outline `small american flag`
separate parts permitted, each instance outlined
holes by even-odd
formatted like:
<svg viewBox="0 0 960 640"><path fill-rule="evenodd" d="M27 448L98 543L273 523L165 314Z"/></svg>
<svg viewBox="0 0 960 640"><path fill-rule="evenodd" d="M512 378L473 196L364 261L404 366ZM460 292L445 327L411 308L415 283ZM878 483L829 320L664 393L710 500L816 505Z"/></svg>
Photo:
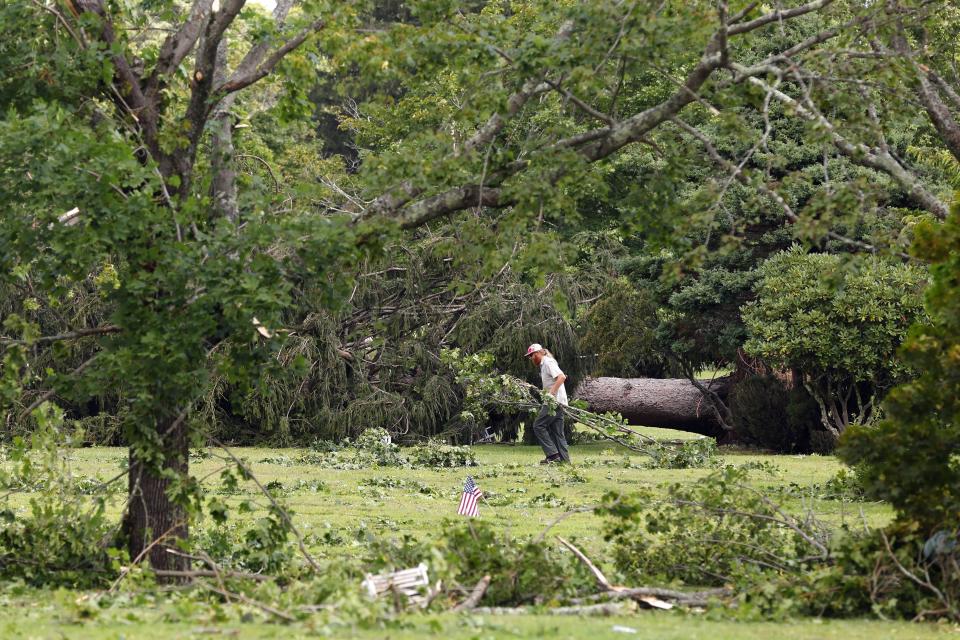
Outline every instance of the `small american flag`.
<svg viewBox="0 0 960 640"><path fill-rule="evenodd" d="M478 504L478 500L482 497L482 493L479 488L475 483L471 475L467 477L458 509L458 515L470 516L474 517L479 516Z"/></svg>

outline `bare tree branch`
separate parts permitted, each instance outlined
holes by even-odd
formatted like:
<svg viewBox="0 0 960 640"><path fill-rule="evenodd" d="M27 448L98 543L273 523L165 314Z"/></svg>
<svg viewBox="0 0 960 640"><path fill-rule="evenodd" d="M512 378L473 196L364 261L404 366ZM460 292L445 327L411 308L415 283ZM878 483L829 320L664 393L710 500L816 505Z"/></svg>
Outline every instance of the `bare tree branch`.
<svg viewBox="0 0 960 640"><path fill-rule="evenodd" d="M156 83L159 76L168 74L175 70L194 47L204 28L206 21L210 16L214 0L195 0L188 13L187 17L177 30L167 37L161 47L155 67L148 81L148 85Z"/></svg>
<svg viewBox="0 0 960 640"><path fill-rule="evenodd" d="M736 24L731 24L729 31L729 35L736 35L757 29L772 23L781 21L800 16L820 10L831 4L835 0L817 0L792 9L779 9L773 12L765 14L753 20L747 22Z"/></svg>
<svg viewBox="0 0 960 640"><path fill-rule="evenodd" d="M947 217L949 209L945 204L925 187L915 175L903 167L891 154L880 149L874 149L862 143L853 143L846 139L829 120L811 106L806 106L797 100L756 77L748 77L748 82L771 93L777 100L790 107L799 115L822 128L829 136L835 147L856 164L878 170L892 177L918 205L942 220ZM748 69L733 62L732 69L742 76Z"/></svg>
<svg viewBox="0 0 960 640"><path fill-rule="evenodd" d="M719 165L741 184L755 189L762 194L773 200L782 210L786 218L792 223L799 222L800 218L780 194L763 183L753 182L741 167L721 156L710 140L700 131L678 118L672 120L684 131L701 142L711 159ZM832 239L868 252L875 253L878 249L870 244L844 236L829 230L824 235ZM906 259L910 259L909 255L897 252L898 256Z"/></svg>
<svg viewBox="0 0 960 640"><path fill-rule="evenodd" d="M323 19L318 19L302 30L295 36L276 49L254 68L246 71L239 70L222 85L216 87L214 94L221 95L231 93L247 87L268 75L285 56L300 46L309 36L323 28L327 22Z"/></svg>

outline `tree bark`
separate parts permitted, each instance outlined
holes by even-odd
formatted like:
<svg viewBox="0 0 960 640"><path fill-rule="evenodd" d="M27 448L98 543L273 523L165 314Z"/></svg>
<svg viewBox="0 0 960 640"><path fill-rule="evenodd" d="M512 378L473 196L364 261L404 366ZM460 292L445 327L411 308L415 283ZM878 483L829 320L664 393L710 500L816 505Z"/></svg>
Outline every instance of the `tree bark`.
<svg viewBox="0 0 960 640"><path fill-rule="evenodd" d="M215 215L226 218L235 223L239 221L239 211L237 197L237 176L235 167L236 155L233 140L233 117L231 113L237 93L233 93L225 97L218 106L212 118L211 152L210 157L212 178L211 179L211 193ZM220 42L217 52L216 83L224 82L226 77L227 44L225 39Z"/></svg>
<svg viewBox="0 0 960 640"><path fill-rule="evenodd" d="M190 571L190 560L182 555L169 552L170 548L177 551L177 543L188 539L188 515L183 505L171 500L169 491L176 478L187 479L189 460L189 442L185 420L175 418L164 425L159 425L163 446L163 460L158 466L155 461L142 459L138 454L138 447L131 447L129 451L129 499L125 527L129 539L128 546L131 562L148 560L152 569L167 571Z"/></svg>
<svg viewBox="0 0 960 640"><path fill-rule="evenodd" d="M670 428L721 438L726 435L703 393L687 379L622 378L607 377L585 379L575 390L574 397L587 402L591 411L603 413L608 411L619 413L632 424L647 426ZM703 385L725 397L731 384L728 377L702 381Z"/></svg>

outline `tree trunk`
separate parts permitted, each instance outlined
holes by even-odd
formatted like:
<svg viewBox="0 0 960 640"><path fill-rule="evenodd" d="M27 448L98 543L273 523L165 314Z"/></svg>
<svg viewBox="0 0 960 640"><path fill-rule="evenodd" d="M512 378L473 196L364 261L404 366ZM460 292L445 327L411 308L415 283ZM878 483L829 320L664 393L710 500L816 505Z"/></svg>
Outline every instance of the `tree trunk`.
<svg viewBox="0 0 960 640"><path fill-rule="evenodd" d="M212 129L210 161L212 174L211 185L211 193L215 215L229 219L234 223L238 223L239 213L237 194L235 159L236 154L233 139L233 114L231 113L237 94L233 93L227 96L220 102L211 120ZM225 39L220 42L217 51L216 82L221 83L226 81L226 68L227 44Z"/></svg>
<svg viewBox="0 0 960 640"><path fill-rule="evenodd" d="M670 428L721 438L726 435L703 393L686 379L627 378L599 377L584 380L575 390L574 397L587 402L592 412L617 412L632 424L646 426ZM728 378L718 378L713 380L701 380L703 384L724 398L729 390L730 382Z"/></svg>
<svg viewBox="0 0 960 640"><path fill-rule="evenodd" d="M169 490L177 478L187 479L189 455L187 427L184 421L175 418L161 425L163 457L160 470L153 461L140 459L137 447L131 447L129 451L129 499L125 527L129 537L128 546L131 562L148 560L151 567L158 570L190 570L190 560L182 555L171 553L170 549L178 551L178 542L188 540L188 515L184 506L171 500ZM162 472L173 473L173 477Z"/></svg>

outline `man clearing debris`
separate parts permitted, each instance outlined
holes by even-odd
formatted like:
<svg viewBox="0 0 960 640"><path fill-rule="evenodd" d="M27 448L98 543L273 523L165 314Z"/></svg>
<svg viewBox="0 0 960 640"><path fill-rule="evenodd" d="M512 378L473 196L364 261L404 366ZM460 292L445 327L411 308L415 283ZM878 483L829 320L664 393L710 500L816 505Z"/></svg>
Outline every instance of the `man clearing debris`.
<svg viewBox="0 0 960 640"><path fill-rule="evenodd" d="M534 433L546 456L540 464L570 462L568 448L564 433L563 410L559 405L566 406L568 402L564 384L566 378L552 354L540 344L534 343L528 347L526 354L540 369L544 394L552 397L555 402L546 397L533 426Z"/></svg>

